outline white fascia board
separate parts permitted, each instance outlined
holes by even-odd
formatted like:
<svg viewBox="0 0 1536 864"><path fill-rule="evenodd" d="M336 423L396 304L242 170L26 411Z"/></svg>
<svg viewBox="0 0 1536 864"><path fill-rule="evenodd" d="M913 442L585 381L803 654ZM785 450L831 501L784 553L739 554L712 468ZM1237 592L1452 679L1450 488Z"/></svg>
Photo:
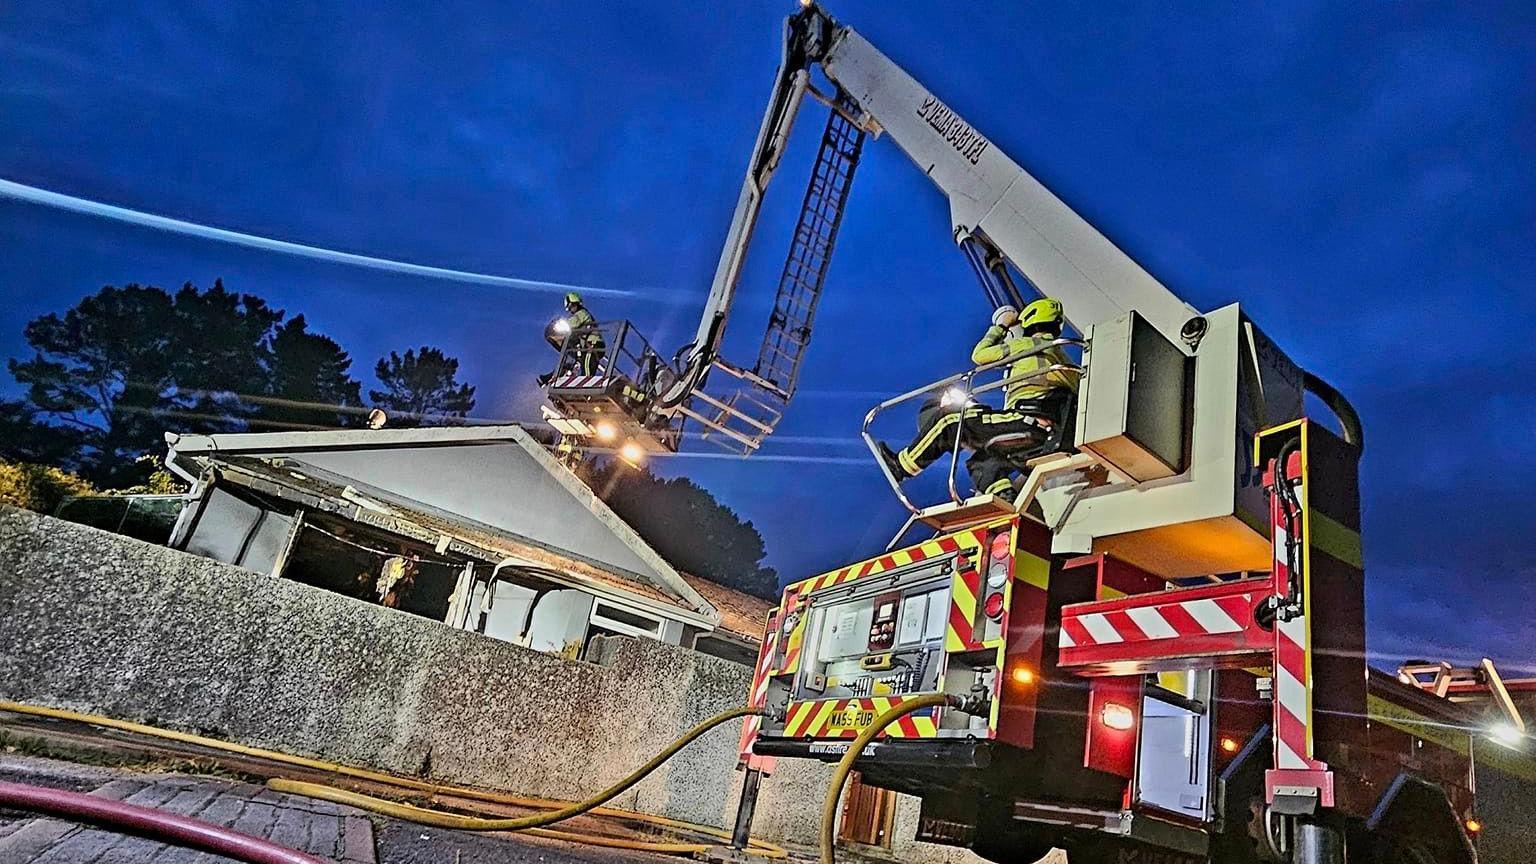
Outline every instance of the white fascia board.
<svg viewBox="0 0 1536 864"><path fill-rule="evenodd" d="M521 428L515 425L469 426L402 429L358 429L202 435L167 433L166 440L172 450L184 454L218 452L234 454L302 450L391 447L480 442L503 442L515 439L514 433L527 437Z"/></svg>
<svg viewBox="0 0 1536 864"><path fill-rule="evenodd" d="M508 438L524 448L538 464L564 487L643 561L652 568L665 584L657 586L683 601L708 617L714 627L720 624L720 613L685 580L589 487L560 463L520 427L507 427L514 431Z"/></svg>

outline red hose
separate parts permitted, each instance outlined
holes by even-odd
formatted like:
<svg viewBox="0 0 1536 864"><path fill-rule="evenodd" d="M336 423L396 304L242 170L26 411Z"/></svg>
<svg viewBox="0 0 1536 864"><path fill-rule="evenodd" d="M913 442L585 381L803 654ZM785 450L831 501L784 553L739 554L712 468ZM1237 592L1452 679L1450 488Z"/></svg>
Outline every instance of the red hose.
<svg viewBox="0 0 1536 864"><path fill-rule="evenodd" d="M86 794L16 783L0 781L0 804L125 830L166 842L210 852L252 864L326 864L323 859L209 823L179 815Z"/></svg>

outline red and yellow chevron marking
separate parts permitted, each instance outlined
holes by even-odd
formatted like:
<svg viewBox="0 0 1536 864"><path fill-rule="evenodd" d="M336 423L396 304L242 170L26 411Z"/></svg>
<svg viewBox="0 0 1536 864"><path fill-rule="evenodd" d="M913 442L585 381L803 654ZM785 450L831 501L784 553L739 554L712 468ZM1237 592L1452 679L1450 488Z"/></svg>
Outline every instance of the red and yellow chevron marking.
<svg viewBox="0 0 1536 864"><path fill-rule="evenodd" d="M854 738L880 715L906 700L902 697L889 697L793 702L788 706L783 736L795 738ZM899 738L931 738L937 735L937 708L903 716L885 730L880 737Z"/></svg>
<svg viewBox="0 0 1536 864"><path fill-rule="evenodd" d="M985 562L967 561L964 566L958 566L952 576L951 591L951 603L945 641L945 650L949 652L965 651L981 647L975 633L975 629L979 608L982 577L978 567L985 566Z"/></svg>
<svg viewBox="0 0 1536 864"><path fill-rule="evenodd" d="M847 582L878 574L932 558L964 550L971 551L980 549L992 524L944 536L803 580L790 586L786 590L806 595Z"/></svg>
<svg viewBox="0 0 1536 864"><path fill-rule="evenodd" d="M783 659L778 668L768 673L773 676L795 673L798 669L808 618L803 612L804 607L803 594L792 587L785 591L782 614L777 620L781 622L793 614L799 619L785 639Z"/></svg>
<svg viewBox="0 0 1536 864"><path fill-rule="evenodd" d="M766 705L770 671L769 667L777 650L778 628L778 617L776 613L770 613L766 620L765 634L756 665L748 705L759 708ZM739 743L739 764L771 773L774 763L772 757L758 756L751 751L752 744L760 732L762 716L745 717Z"/></svg>

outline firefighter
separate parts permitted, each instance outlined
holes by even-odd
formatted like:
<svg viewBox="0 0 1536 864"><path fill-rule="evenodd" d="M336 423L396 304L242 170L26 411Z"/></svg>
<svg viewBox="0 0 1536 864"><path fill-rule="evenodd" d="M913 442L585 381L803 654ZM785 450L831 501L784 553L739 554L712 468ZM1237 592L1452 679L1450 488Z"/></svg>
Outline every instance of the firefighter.
<svg viewBox="0 0 1536 864"><path fill-rule="evenodd" d="M988 409L968 424L975 450L967 465L975 487L985 494L993 494L1011 500L1013 496L1013 476L1018 469L1011 455L1028 452L1033 456L1045 455L1034 451L1049 439L1057 424L1070 422L1078 385L1076 372L1052 367L1073 365L1061 346L1045 347L1061 337L1064 319L1061 301L1047 297L1032 302L1017 313L1005 305L994 314L993 325L973 349L972 362L982 365L1014 358L1006 374L1004 406L1000 412Z"/></svg>
<svg viewBox="0 0 1536 864"><path fill-rule="evenodd" d="M971 400L967 394L954 393L929 399L919 411L917 438L899 452L882 443L878 447L888 468L899 481L913 477L953 447L958 436L961 446L973 452L966 464L977 490L1011 500L1014 491L1011 477L1017 469L1010 456L1035 450L1048 440L1057 423L1065 422L1077 388L1076 375L1066 370L1049 370L1052 366L1071 362L1059 346L1042 348L1060 336L1064 318L1060 301L1047 297L1027 305L1022 313L1007 305L996 309L989 328L973 349L971 360L978 366L1019 358L1007 366L1004 405L1001 411Z"/></svg>
<svg viewBox="0 0 1536 864"><path fill-rule="evenodd" d="M545 386L558 374L593 375L601 366L606 346L595 318L585 305L580 295L574 291L566 293L564 300L565 317L552 323L546 331L546 338L558 349L564 349L556 372L540 375L538 379L539 386Z"/></svg>

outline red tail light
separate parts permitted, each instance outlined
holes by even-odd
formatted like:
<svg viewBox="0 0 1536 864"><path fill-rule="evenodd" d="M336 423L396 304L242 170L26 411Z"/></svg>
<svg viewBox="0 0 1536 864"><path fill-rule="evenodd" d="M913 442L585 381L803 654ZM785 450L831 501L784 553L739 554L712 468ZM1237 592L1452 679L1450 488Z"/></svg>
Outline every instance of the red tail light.
<svg viewBox="0 0 1536 864"><path fill-rule="evenodd" d="M996 620L1000 618L1004 611L1004 598L1002 592L990 594L986 599L984 605L984 611L989 618Z"/></svg>

